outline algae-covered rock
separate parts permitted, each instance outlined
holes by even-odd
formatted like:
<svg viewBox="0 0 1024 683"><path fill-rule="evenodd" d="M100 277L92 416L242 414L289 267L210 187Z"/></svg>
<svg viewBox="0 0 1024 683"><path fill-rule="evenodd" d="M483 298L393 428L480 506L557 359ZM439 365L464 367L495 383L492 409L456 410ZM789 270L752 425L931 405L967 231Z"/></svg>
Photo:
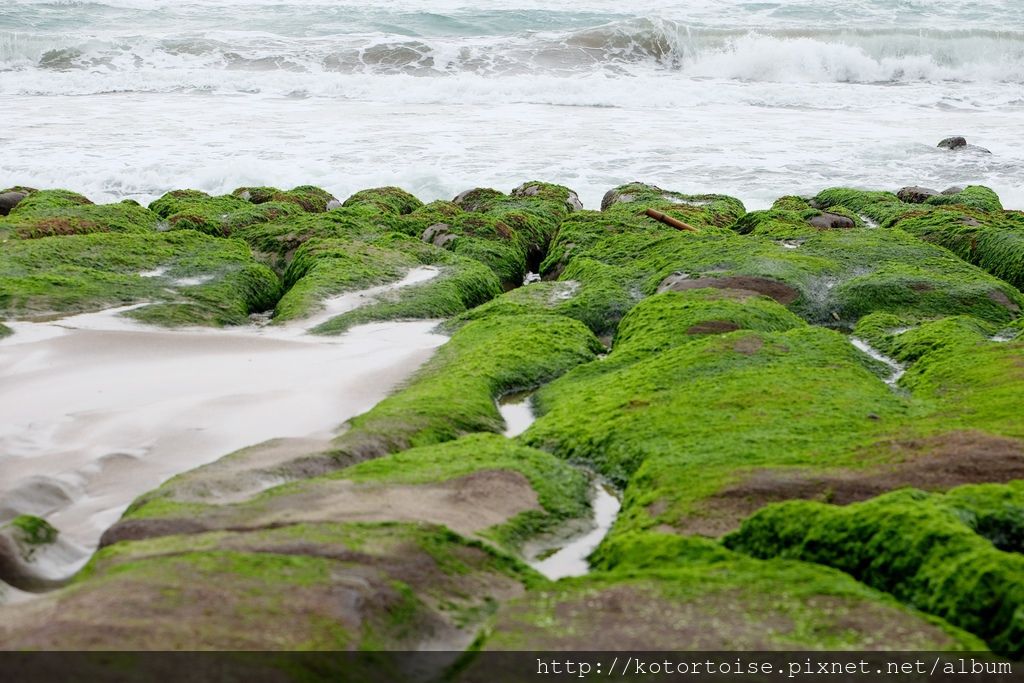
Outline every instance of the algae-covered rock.
<svg viewBox="0 0 1024 683"><path fill-rule="evenodd" d="M506 290L521 285L528 271L536 271L563 218L577 209L579 202L574 192L561 186L537 182L527 182L518 187L509 195L490 189L475 189L461 193L452 203L436 202L421 207L390 222L393 229L415 236L430 244L479 261L489 266L499 278Z"/></svg>
<svg viewBox="0 0 1024 683"><path fill-rule="evenodd" d="M759 557L789 557L831 566L850 574L869 585L888 592L912 606L942 618L985 639L995 651L1018 658L1024 653L1024 555L999 550L967 524L963 513L971 510L957 507L957 500L908 489L846 507L835 507L807 501L795 501L767 507L746 521L739 531L725 539L728 546ZM1014 487L1012 501L1018 518L1024 508L1018 487Z"/></svg>
<svg viewBox="0 0 1024 683"><path fill-rule="evenodd" d="M0 219L0 239L27 239L51 236L83 234L101 232L136 233L152 232L157 228L158 217L132 200L112 204L96 205L82 195L64 190L45 190L28 193L7 193L7 196L23 194L22 198L10 208L9 215Z"/></svg>
<svg viewBox="0 0 1024 683"><path fill-rule="evenodd" d="M251 202L237 195L211 196L196 190L175 190L150 203L150 209L166 221L166 230L194 230L216 236L230 236L245 227L302 214L305 210L298 202L278 201Z"/></svg>
<svg viewBox="0 0 1024 683"><path fill-rule="evenodd" d="M302 185L287 191L283 191L272 187L243 187L235 189L231 194L256 205L269 203L284 204L293 204L305 212L314 213L321 213L328 210L332 205L337 205L338 201L332 194L318 187L307 185Z"/></svg>
<svg viewBox="0 0 1024 683"><path fill-rule="evenodd" d="M838 571L797 562L752 560L717 547L695 548L700 542L689 541L689 557L677 563L667 561L655 569L595 573L537 589L500 607L483 648L487 650L571 650L616 651L699 650L703 651L824 649L833 650L972 650L980 646L972 636L905 607L883 593L868 588Z"/></svg>
<svg viewBox="0 0 1024 683"><path fill-rule="evenodd" d="M467 646L496 601L519 595L532 575L506 557L436 526L415 524L319 523L290 525L241 533L221 532L117 544L99 552L72 585L22 608L7 608L0 632L6 647L36 649L149 649L292 650L417 649L431 645L453 651Z"/></svg>
<svg viewBox="0 0 1024 683"><path fill-rule="evenodd" d="M82 312L131 304L150 304L132 311L131 315L147 322L166 325L198 324L207 325L243 324L250 313L269 309L279 296L279 280L267 267L256 263L245 243L204 236L190 230L165 233L116 234L102 233L10 241L0 251L0 312L13 318Z"/></svg>

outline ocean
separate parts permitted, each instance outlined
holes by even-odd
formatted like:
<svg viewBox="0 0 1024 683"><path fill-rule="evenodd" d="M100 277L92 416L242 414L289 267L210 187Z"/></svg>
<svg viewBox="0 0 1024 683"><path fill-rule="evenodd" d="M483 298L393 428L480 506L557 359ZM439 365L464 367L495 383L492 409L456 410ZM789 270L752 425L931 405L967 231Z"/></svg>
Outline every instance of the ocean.
<svg viewBox="0 0 1024 683"><path fill-rule="evenodd" d="M810 194L835 185L891 189L915 183L936 188L980 182L998 191L1007 207L1024 209L1024 4L1018 0L834 0L635 2L592 0L562 5L536 0L424 0L271 2L259 0L6 0L0 11L0 186L68 187L103 202L129 197L146 202L173 188L192 187L219 194L243 185L319 184L341 198L364 187L398 184L425 200L447 198L476 185L508 190L529 178L561 183L576 189L587 208L596 208L605 189L638 179L683 192L720 192L738 196L753 210L783 194ZM939 151L938 140L960 134L993 154Z"/></svg>

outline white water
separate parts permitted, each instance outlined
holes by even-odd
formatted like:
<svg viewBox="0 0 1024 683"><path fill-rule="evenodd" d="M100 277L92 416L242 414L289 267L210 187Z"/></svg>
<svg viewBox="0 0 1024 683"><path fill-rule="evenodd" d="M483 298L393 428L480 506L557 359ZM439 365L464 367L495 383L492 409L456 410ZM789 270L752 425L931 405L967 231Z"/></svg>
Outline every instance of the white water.
<svg viewBox="0 0 1024 683"><path fill-rule="evenodd" d="M610 530L620 510L621 503L608 486L595 477L591 501L593 516L582 533L576 533L559 545L557 550L543 559L531 561L529 565L552 580L573 576L582 576L590 571L588 557L597 547ZM512 439L526 430L536 419L531 407L531 394L518 393L501 399L498 403L499 411L505 422L506 428L503 434Z"/></svg>
<svg viewBox="0 0 1024 683"><path fill-rule="evenodd" d="M884 355L872 347L864 340L854 337L850 337L850 341L853 346L870 357L885 364L891 371L889 376L884 380L886 384L895 389L899 380L905 373L905 367L893 359Z"/></svg>
<svg viewBox="0 0 1024 683"><path fill-rule="evenodd" d="M76 550L74 562L63 556L63 566L70 571L87 558L104 530L117 520L132 499L177 473L197 467L235 450L278 437L330 438L345 420L369 409L405 379L447 339L433 331L437 321L383 323L360 326L337 338L300 334L311 323L218 330L192 329L171 331L145 326L118 315L133 306L43 323L8 322L15 334L0 342L0 414L0 522L22 513L45 517ZM374 295L435 273L414 271L404 281L372 290Z"/></svg>
<svg viewBox="0 0 1024 683"><path fill-rule="evenodd" d="M607 534L616 519L621 506L619 499L602 482L596 481L591 501L594 516L592 529L572 539L557 551L544 559L529 563L532 567L552 580L568 577L585 575L591 570L587 559Z"/></svg>
<svg viewBox="0 0 1024 683"><path fill-rule="evenodd" d="M808 194L838 184L893 189L909 184L944 187L979 182L993 186L1009 207L1024 208L1024 16L1024 3L1010 0L911 2L904 0L787 0L765 3L729 0L615 2L591 0L563 9L533 0L466 2L442 0L271 2L267 0L107 0L67 3L50 0L11 0L0 8L0 185L68 186L101 201L132 197L146 202L170 189L191 186L220 194L241 185L316 183L342 197L369 186L397 183L426 200L449 197L476 184L507 190L532 177L573 186L591 209L609 187L638 179L685 191L731 192L758 209L782 194ZM958 133L995 154L948 153L935 149L937 140Z"/></svg>

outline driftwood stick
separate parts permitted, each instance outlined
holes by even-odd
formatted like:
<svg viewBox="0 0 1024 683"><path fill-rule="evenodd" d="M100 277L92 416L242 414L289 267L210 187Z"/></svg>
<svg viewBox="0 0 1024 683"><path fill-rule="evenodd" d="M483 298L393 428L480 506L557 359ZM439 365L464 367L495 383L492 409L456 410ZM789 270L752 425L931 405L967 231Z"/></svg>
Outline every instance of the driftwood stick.
<svg viewBox="0 0 1024 683"><path fill-rule="evenodd" d="M682 231L690 231L697 232L698 230L694 227L684 222L653 209L646 209L646 215L648 216Z"/></svg>

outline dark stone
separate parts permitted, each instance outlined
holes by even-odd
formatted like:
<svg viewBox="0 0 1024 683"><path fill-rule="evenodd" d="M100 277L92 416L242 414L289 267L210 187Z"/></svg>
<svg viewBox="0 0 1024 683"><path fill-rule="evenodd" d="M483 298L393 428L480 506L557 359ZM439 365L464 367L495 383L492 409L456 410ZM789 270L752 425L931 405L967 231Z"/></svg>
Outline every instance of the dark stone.
<svg viewBox="0 0 1024 683"><path fill-rule="evenodd" d="M808 219L808 223L812 226L819 229L850 229L856 227L854 220L846 216L825 212L821 214Z"/></svg>
<svg viewBox="0 0 1024 683"><path fill-rule="evenodd" d="M437 247L444 248L458 237L450 232L450 225L443 223L438 223L430 226L425 230L421 237L422 241L432 244Z"/></svg>
<svg viewBox="0 0 1024 683"><path fill-rule="evenodd" d="M175 518L167 519L144 519L121 520L105 531L99 542L99 547L103 548L124 541L135 541L172 535L188 535L202 533L210 530L211 526L194 519Z"/></svg>
<svg viewBox="0 0 1024 683"><path fill-rule="evenodd" d="M961 186L952 186L947 188L940 193L943 195L952 196L964 191L965 188Z"/></svg>
<svg viewBox="0 0 1024 683"><path fill-rule="evenodd" d="M962 148L967 146L967 142L965 138L961 136L955 136L942 139L937 146L941 148L953 150Z"/></svg>
<svg viewBox="0 0 1024 683"><path fill-rule="evenodd" d="M0 216L7 216L27 195L26 193L15 191L0 193Z"/></svg>
<svg viewBox="0 0 1024 683"><path fill-rule="evenodd" d="M939 194L938 191L928 188L917 186L908 186L900 189L897 193L897 197L902 201L906 203L920 204L925 202L928 198Z"/></svg>
<svg viewBox="0 0 1024 683"><path fill-rule="evenodd" d="M944 139L938 143L938 147L951 150L967 150L985 154L991 154L991 150L975 145L968 144L965 138L961 136L955 136Z"/></svg>
<svg viewBox="0 0 1024 683"><path fill-rule="evenodd" d="M617 203L624 202L630 202L634 200L634 196L629 194L620 194L615 189L607 191L602 199L601 206L601 210L604 211Z"/></svg>

